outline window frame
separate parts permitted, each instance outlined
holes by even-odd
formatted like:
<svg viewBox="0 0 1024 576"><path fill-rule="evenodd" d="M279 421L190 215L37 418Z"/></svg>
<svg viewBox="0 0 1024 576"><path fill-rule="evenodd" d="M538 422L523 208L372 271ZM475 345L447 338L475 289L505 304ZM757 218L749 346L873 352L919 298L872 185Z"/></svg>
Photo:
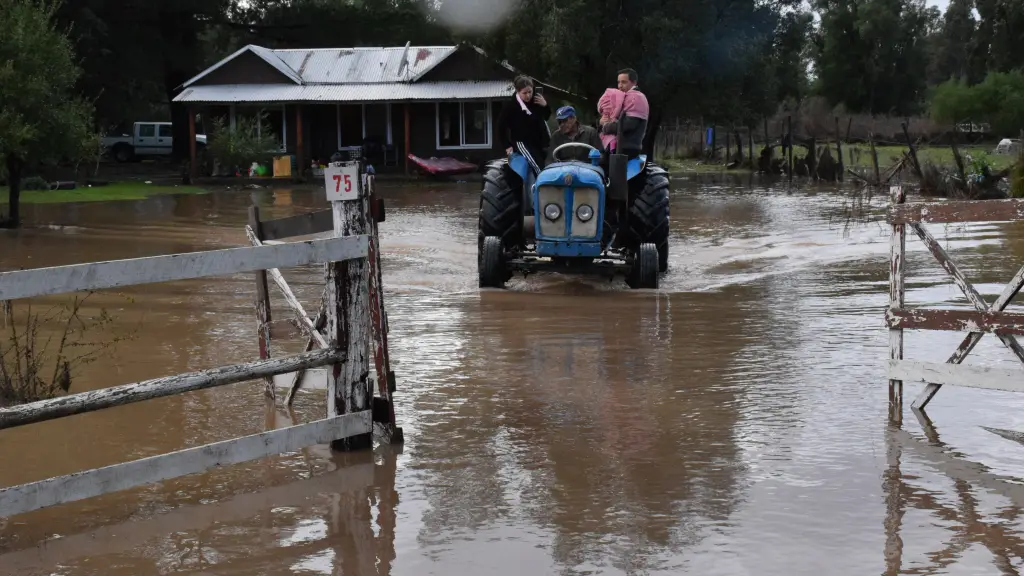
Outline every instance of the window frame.
<svg viewBox="0 0 1024 576"><path fill-rule="evenodd" d="M493 120L492 100L468 100L453 102L458 104L459 108L459 145L447 146L442 146L440 140L440 109L441 101L435 102L435 148L438 150L484 150L493 148ZM465 104L486 104L487 114L486 135L487 133L486 143L482 144L465 144ZM449 104L454 103L451 101L445 101L444 103Z"/></svg>

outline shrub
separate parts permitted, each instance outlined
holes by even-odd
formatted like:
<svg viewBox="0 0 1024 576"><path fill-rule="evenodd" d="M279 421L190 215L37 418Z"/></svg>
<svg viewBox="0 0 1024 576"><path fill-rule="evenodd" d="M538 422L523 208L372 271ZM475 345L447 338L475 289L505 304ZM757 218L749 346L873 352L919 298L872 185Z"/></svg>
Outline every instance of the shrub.
<svg viewBox="0 0 1024 576"><path fill-rule="evenodd" d="M247 172L248 167L252 162L269 163L279 148L278 140L264 114L253 117L237 117L233 132L222 118L214 119L207 151L211 156L223 166L232 170L236 169L243 173Z"/></svg>
<svg viewBox="0 0 1024 576"><path fill-rule="evenodd" d="M34 176L32 177L24 178L21 182L21 189L27 191L50 190L50 185L43 177Z"/></svg>
<svg viewBox="0 0 1024 576"><path fill-rule="evenodd" d="M951 80L936 87L933 93L930 111L933 119L946 122L976 121L989 122L996 134L1015 135L1024 127L1024 70L1005 73L994 72L989 74L982 83L969 87L964 80Z"/></svg>
<svg viewBox="0 0 1024 576"><path fill-rule="evenodd" d="M127 336L115 337L107 341L86 340L85 334L110 325L114 319L102 309L97 316L90 318L83 317L81 308L90 295L76 297L71 305L56 306L42 314L36 313L28 306L23 323L16 320L11 301L0 302L0 317L4 334L0 342L0 406L25 403L54 397L69 392L77 368L99 359ZM40 329L52 329L56 324L59 328L55 334L44 335Z"/></svg>
<svg viewBox="0 0 1024 576"><path fill-rule="evenodd" d="M1022 152L1019 157L1011 172L1010 177L1011 188L1010 195L1015 198L1024 198L1024 152Z"/></svg>

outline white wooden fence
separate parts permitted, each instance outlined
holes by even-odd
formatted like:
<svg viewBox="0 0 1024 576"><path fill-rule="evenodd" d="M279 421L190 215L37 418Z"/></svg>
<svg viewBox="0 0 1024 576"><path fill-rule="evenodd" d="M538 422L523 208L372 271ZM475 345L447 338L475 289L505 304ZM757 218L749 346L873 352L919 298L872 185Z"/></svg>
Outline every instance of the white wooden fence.
<svg viewBox="0 0 1024 576"><path fill-rule="evenodd" d="M264 357L256 361L111 387L0 409L0 430L162 397L255 379L327 367L327 417L316 421L12 487L0 489L0 518L182 476L329 442L337 449L371 448L375 412L386 412L378 421L395 434L393 407L387 394L384 411L376 404L367 374L370 338L370 268L379 269L379 261L368 267L367 259L376 243L376 225L370 211L373 177L364 174L359 163L346 163L338 168L358 175L356 195L332 202L332 226L336 237L308 241L265 244L249 232L255 246L248 247L16 271L0 273L0 301L39 296L267 270L277 281L280 268L325 263L326 286L321 318L311 321L282 278L277 282L297 316L299 327L319 349L280 358ZM302 216L286 220L302 221Z"/></svg>
<svg viewBox="0 0 1024 576"><path fill-rule="evenodd" d="M1019 270L992 304L987 303L950 256L925 227L924 223L1024 221L1024 200L992 200L906 203L903 187L895 186L891 190L891 200L887 220L892 224L890 286L890 305L885 317L890 330L890 357L888 369L890 381L890 401L902 405L902 385L904 381L925 383L926 387L914 402L913 408L923 409L943 385L952 385L1020 392L1024 391L1024 370L987 368L961 365L985 334L993 334L1024 364L1024 349L1014 336L1024 334L1024 314L1005 312L1008 306L1024 285L1024 266ZM907 308L905 304L905 277L906 229L909 225L976 310L970 311L919 308ZM923 362L903 359L903 342L905 329L940 330L966 332L964 340L945 363Z"/></svg>

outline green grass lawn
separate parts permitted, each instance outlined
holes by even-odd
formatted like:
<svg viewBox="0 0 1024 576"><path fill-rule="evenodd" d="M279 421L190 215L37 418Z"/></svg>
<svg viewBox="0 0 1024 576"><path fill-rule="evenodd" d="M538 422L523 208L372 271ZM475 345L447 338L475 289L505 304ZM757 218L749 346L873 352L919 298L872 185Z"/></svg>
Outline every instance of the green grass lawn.
<svg viewBox="0 0 1024 576"><path fill-rule="evenodd" d="M722 159L710 163L695 159L675 159L663 158L658 161L672 172L704 174L727 172ZM992 153L993 146L965 146L959 148L966 167L970 171L967 155L976 159L985 158L993 171L1000 171L1013 165L1018 158L1014 155L999 155ZM870 146L862 144L843 145L843 158L845 167L860 171L873 169ZM941 167L953 168L955 164L953 152L949 146L919 147L918 152L919 161L923 164L931 162ZM877 146L879 166L883 172L901 158L904 151L910 150L905 146ZM742 167L727 171L730 173L749 173L749 169ZM796 147L794 151L797 156L806 153L802 147ZM851 151L855 152L851 163ZM835 148L833 143L832 152L835 156Z"/></svg>
<svg viewBox="0 0 1024 576"><path fill-rule="evenodd" d="M993 146L965 146L959 148L966 167L968 162L967 155L977 159L985 157L993 170L998 171L1009 167L1016 161L1017 156L1008 154L993 154ZM951 147L947 146L936 146L918 148L918 159L923 164L931 162L941 167L955 167L955 160ZM873 168L869 145L859 145L843 146L844 160L849 168L850 161L850 149L860 150L859 158L855 156L854 168ZM877 146L880 167L883 171L897 161L908 148L904 146Z"/></svg>
<svg viewBox="0 0 1024 576"><path fill-rule="evenodd" d="M157 195L182 194L202 194L210 191L196 186L150 185L139 182L121 182L110 184L106 186L80 187L74 190L40 191L21 191L21 204L51 204L77 202L97 202L104 201L137 200ZM7 204L9 189L0 186L0 204Z"/></svg>

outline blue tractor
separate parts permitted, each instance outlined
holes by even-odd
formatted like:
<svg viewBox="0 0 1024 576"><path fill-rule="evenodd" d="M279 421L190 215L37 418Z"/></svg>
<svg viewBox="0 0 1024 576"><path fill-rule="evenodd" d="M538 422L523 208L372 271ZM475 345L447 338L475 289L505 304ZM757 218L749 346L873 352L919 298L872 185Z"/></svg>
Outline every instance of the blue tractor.
<svg viewBox="0 0 1024 576"><path fill-rule="evenodd" d="M507 158L488 163L481 195L478 228L478 270L480 287L502 288L516 271L527 275L540 270L625 277L627 285L635 289L656 289L660 273L668 269L669 205L670 182L667 170L647 161L645 154L629 160L625 155L610 154L603 158L601 152L585 143L569 142L553 150L554 162L535 175L526 157L514 152ZM564 149L575 146L589 148L589 162L563 161L560 154Z"/></svg>

